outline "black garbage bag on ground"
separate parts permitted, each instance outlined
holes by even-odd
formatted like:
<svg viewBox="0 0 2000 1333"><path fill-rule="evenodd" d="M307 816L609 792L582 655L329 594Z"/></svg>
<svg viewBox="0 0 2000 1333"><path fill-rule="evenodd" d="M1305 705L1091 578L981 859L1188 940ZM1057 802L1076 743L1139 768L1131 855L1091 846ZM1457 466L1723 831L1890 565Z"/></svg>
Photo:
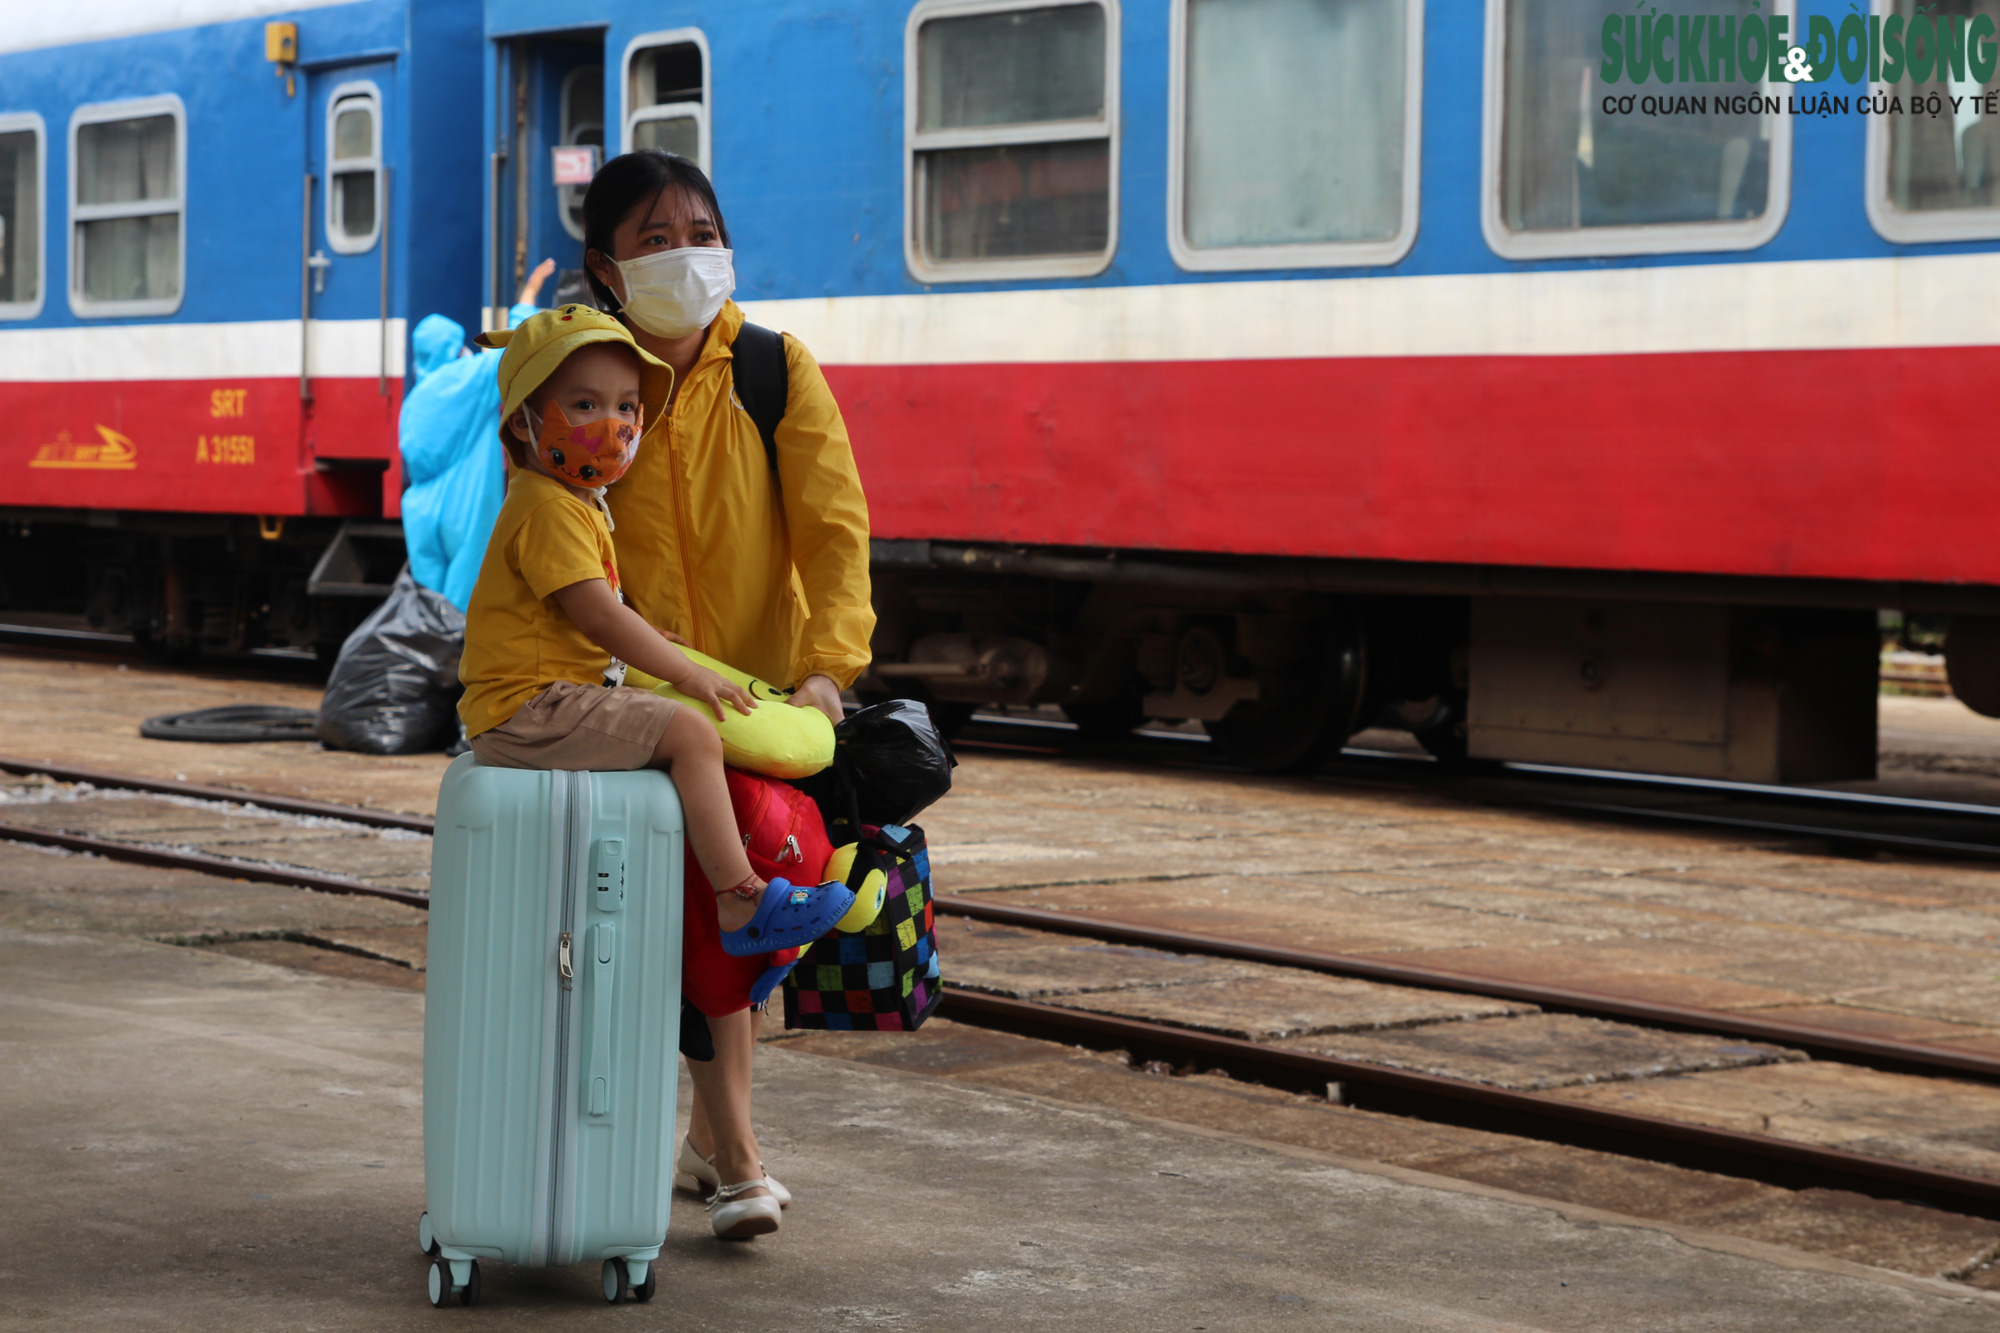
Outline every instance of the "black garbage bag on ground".
<svg viewBox="0 0 2000 1333"><path fill-rule="evenodd" d="M459 738L456 702L462 690L457 677L465 626L463 614L442 595L418 585L405 567L387 599L345 641L331 673L318 716L317 736L326 747L377 754L408 754L443 749Z"/></svg>
<svg viewBox="0 0 2000 1333"><path fill-rule="evenodd" d="M950 790L955 757L921 701L896 698L852 713L835 727L836 748L833 766L795 784L816 800L835 846L859 840L856 825L906 824Z"/></svg>

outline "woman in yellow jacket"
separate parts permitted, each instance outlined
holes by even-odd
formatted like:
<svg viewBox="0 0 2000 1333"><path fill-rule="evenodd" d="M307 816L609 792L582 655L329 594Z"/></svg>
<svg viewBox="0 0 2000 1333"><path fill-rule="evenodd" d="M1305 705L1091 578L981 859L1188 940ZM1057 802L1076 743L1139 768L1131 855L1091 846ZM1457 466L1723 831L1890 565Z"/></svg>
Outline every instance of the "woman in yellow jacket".
<svg viewBox="0 0 2000 1333"><path fill-rule="evenodd" d="M745 318L733 301L733 254L712 185L695 163L652 149L613 158L595 177L584 200L585 260L599 304L623 318L639 345L674 369L674 391L664 418L648 424L633 468L607 492L623 590L645 620L701 651L768 681L797 686L792 702L841 719L840 694L867 665L874 617L870 599L867 511L842 417L815 360L794 338L783 338L788 383L784 414L775 432L775 473L757 427L736 392L732 349ZM677 1183L713 1192L710 1219L717 1234L734 1237L774 1230L787 1193L765 1174L750 1122L751 1063L757 1019L746 1009L709 1016L715 1060L689 1063L695 1091L693 1115L677 1161Z"/></svg>

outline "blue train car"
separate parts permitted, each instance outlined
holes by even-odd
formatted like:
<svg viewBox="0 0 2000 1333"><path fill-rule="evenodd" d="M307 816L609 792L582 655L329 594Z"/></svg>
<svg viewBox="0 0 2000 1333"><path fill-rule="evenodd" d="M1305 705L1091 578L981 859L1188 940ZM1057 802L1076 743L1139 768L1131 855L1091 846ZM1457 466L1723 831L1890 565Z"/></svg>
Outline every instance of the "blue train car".
<svg viewBox="0 0 2000 1333"><path fill-rule="evenodd" d="M342 4L276 4L266 0L108 1L81 6L16 7L0 35L0 508L9 524L7 605L33 604L36 591L66 587L88 604L94 625L181 647L334 644L365 599L308 599L307 582L345 522L350 534L320 580L332 592L378 586L400 561L393 522L401 492L395 428L405 370L408 323L434 310L474 323L479 306L479 9L465 0L363 0Z"/></svg>
<svg viewBox="0 0 2000 1333"><path fill-rule="evenodd" d="M1872 772L1877 608L1993 614L2000 580L1984 389L2000 370L2000 325L1979 293L2000 276L2000 136L1981 99L1997 50L1980 0L1946 0L1937 20L1965 42L1848 81L1791 86L1777 67L1793 37L1824 45L1801 6L1698 26L1684 61L1672 21L1648 16L1646 69L1613 68L1601 35L1628 10L1607 0L926 0L832 7L795 0L487 0L487 302L496 308L538 255L578 263L572 199L546 177L553 147L588 133L613 150L663 145L699 158L717 182L750 317L798 334L824 363L849 420L878 538L879 690L917 682L936 701L1060 702L1095 725L1194 717L1264 767L1300 761L1390 710L1442 751L1755 778L1857 776ZM1935 93L1945 114L1871 113ZM1916 22L1910 0L1876 0L1885 22ZM2000 667L1966 646L1954 675ZM1804 92L1846 99L1800 113Z"/></svg>
<svg viewBox="0 0 2000 1333"><path fill-rule="evenodd" d="M87 599L95 623L177 643L325 642L341 618L305 594L380 586L363 556L372 530L392 563L399 479L392 434L408 321L434 310L488 325L545 257L581 292L580 182L557 180L558 158L662 146L698 159L718 183L751 316L804 339L846 408L878 538L878 691L913 687L941 704L1058 702L1091 726L1196 718L1261 767L1300 762L1369 721L1400 718L1440 751L1747 777L1853 776L1871 769L1877 609L1953 615L1951 671L1965 699L2000 700L2000 564L1983 443L2000 332L1982 292L2000 272L2000 136L1986 91L2000 53L1983 0L1924 10L1938 50L1816 84L1811 115L1772 60L1818 19L1798 4L1680 32L1649 14L1647 84L1631 68L1638 23L1610 0L928 0L835 7L785 0L382 0L282 7L257 0L105 1L18 21L0 41L0 356L10 606L52 587ZM1875 0L1884 32L1917 23L1914 0Z"/></svg>

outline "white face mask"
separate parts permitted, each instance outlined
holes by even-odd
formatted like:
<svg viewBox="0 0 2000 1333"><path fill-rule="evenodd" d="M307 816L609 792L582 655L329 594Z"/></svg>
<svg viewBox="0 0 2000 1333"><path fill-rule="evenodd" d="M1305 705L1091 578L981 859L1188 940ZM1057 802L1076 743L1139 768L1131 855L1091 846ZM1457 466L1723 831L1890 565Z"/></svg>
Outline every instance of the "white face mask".
<svg viewBox="0 0 2000 1333"><path fill-rule="evenodd" d="M624 289L621 308L641 330L662 338L682 338L710 325L734 289L733 250L712 247L691 247L653 253L617 264Z"/></svg>

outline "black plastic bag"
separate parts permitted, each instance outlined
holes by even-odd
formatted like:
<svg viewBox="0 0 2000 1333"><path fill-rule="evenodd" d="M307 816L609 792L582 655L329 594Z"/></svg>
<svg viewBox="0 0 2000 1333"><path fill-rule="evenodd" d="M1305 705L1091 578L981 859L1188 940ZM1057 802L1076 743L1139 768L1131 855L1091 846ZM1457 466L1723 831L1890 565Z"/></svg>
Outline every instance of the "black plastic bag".
<svg viewBox="0 0 2000 1333"><path fill-rule="evenodd" d="M405 567L387 599L347 638L331 673L318 716L317 736L326 747L375 754L406 754L439 750L453 743L459 735L456 702L462 690L457 676L465 629L464 615L440 594L418 585Z"/></svg>
<svg viewBox="0 0 2000 1333"><path fill-rule="evenodd" d="M836 748L833 766L795 784L816 800L835 846L859 840L858 824L879 826L887 824L905 825L951 789L951 770L957 762L922 701L896 698L852 713L835 727Z"/></svg>

